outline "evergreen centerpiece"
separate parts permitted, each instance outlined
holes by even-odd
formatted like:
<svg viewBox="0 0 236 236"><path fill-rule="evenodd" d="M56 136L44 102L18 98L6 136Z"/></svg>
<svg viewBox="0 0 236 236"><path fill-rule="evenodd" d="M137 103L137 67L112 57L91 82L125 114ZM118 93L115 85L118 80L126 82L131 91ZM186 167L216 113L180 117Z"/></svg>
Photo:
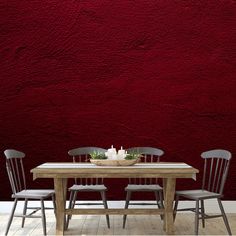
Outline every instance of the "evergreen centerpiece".
<svg viewBox="0 0 236 236"><path fill-rule="evenodd" d="M102 152L95 151L90 154L91 158L90 157L90 162L96 165L101 166L128 166L133 165L138 162L139 162L139 158L143 156L142 155L136 151L127 153L127 151L123 149L123 147L117 152L113 145L104 153L100 153Z"/></svg>
<svg viewBox="0 0 236 236"><path fill-rule="evenodd" d="M91 159L101 160L106 159L107 159L107 156L106 158L105 153L102 153L98 151L92 151L94 152L90 153Z"/></svg>
<svg viewBox="0 0 236 236"><path fill-rule="evenodd" d="M138 159L143 156L139 153L137 152L129 152L131 153L127 153L125 159L125 160L129 160Z"/></svg>

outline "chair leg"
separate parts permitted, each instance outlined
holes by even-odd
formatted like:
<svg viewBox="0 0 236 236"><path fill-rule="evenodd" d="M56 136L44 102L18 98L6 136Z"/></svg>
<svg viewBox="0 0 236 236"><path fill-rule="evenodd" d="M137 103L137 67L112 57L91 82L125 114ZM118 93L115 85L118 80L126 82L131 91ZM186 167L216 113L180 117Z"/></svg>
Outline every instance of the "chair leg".
<svg viewBox="0 0 236 236"><path fill-rule="evenodd" d="M196 200L196 206L195 211L196 209L195 214L195 235L198 235L199 221L199 200Z"/></svg>
<svg viewBox="0 0 236 236"><path fill-rule="evenodd" d="M222 215L223 219L229 235L233 235L232 234L227 218L222 204L221 199L218 198L218 200L217 198L218 202Z"/></svg>
<svg viewBox="0 0 236 236"><path fill-rule="evenodd" d="M164 208L163 196L163 192L161 191L159 191L159 196L161 207Z"/></svg>
<svg viewBox="0 0 236 236"><path fill-rule="evenodd" d="M164 208L163 205L161 192L159 191L154 191L155 196L158 208L160 209ZM160 218L161 216L161 220L163 220L163 216L161 213Z"/></svg>
<svg viewBox="0 0 236 236"><path fill-rule="evenodd" d="M74 208L76 203L77 196L78 192L76 191L74 191L72 202L72 208ZM72 217L72 215L70 215L70 220Z"/></svg>
<svg viewBox="0 0 236 236"><path fill-rule="evenodd" d="M56 206L55 195L52 195L52 199L54 211L55 216L56 214Z"/></svg>
<svg viewBox="0 0 236 236"><path fill-rule="evenodd" d="M70 192L69 204L68 208L71 209L73 204L73 199L75 192L73 191ZM71 220L71 215L67 215L66 224L65 229L68 229L69 223L70 218Z"/></svg>
<svg viewBox="0 0 236 236"><path fill-rule="evenodd" d="M14 213L17 205L18 200L16 199L15 198L14 204L12 208L12 209L8 222L6 230L5 235L7 235L11 225L13 217L14 217Z"/></svg>
<svg viewBox="0 0 236 236"><path fill-rule="evenodd" d="M101 191L100 193L101 195L102 201L103 199L104 208L107 209L108 209L107 200L106 199L106 195L105 191ZM106 219L108 228L110 228L110 223L109 216L110 215L106 214Z"/></svg>
<svg viewBox="0 0 236 236"><path fill-rule="evenodd" d="M174 221L175 221L177 213L178 204L179 200L179 197L180 196L176 195L175 200L174 209L174 213L173 218L174 216Z"/></svg>
<svg viewBox="0 0 236 236"><path fill-rule="evenodd" d="M28 199L25 199L23 211L22 224L22 229L24 227L26 212L27 214L27 209Z"/></svg>
<svg viewBox="0 0 236 236"><path fill-rule="evenodd" d="M43 230L44 235L46 235L46 220L45 213L44 202L45 201L41 200L41 211L42 217L41 215L42 220Z"/></svg>
<svg viewBox="0 0 236 236"><path fill-rule="evenodd" d="M125 209L128 209L130 198L131 200L131 191L127 191L126 198ZM123 228L125 228L126 221L127 217L127 215L124 215L123 218Z"/></svg>
<svg viewBox="0 0 236 236"><path fill-rule="evenodd" d="M202 227L205 228L205 217L204 219L205 215L205 211L204 204L204 200L201 200L201 211L202 223Z"/></svg>

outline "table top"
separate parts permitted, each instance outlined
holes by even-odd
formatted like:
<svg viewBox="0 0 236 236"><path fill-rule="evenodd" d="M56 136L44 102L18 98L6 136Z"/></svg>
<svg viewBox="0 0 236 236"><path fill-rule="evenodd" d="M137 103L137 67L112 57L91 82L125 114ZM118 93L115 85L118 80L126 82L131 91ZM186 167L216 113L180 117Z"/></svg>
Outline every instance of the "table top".
<svg viewBox="0 0 236 236"><path fill-rule="evenodd" d="M196 178L196 174L200 171L185 163L181 162L170 162L148 163L138 163L134 165L130 166L97 166L93 164L89 163L82 163L54 162L52 163L46 163L42 164L31 170L35 178L72 178L77 177L86 178L90 177L115 178L134 178L138 177L153 178L157 177L168 178L172 177L175 178Z"/></svg>

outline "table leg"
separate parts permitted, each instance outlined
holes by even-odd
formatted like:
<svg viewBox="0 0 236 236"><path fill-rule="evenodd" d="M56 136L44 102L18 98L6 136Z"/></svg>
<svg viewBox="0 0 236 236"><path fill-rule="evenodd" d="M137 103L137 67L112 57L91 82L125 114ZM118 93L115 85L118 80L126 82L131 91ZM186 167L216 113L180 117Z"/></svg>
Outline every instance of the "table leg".
<svg viewBox="0 0 236 236"><path fill-rule="evenodd" d="M174 178L164 178L163 180L163 184L164 202L165 211L164 216L164 223L163 228L166 232L168 234L172 234L174 233L174 229L173 212L173 204L175 192L176 179Z"/></svg>
<svg viewBox="0 0 236 236"><path fill-rule="evenodd" d="M56 201L56 235L64 235L65 216L66 199L67 185L67 179L57 178L55 178L54 181L54 185Z"/></svg>

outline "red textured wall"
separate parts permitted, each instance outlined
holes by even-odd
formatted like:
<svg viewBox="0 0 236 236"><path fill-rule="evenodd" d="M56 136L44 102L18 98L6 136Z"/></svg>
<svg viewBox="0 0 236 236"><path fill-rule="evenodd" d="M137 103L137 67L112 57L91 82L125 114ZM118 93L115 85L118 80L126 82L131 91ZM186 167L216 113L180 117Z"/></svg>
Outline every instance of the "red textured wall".
<svg viewBox="0 0 236 236"><path fill-rule="evenodd" d="M135 146L152 146L162 148L166 154L162 159L168 161L183 161L201 169L200 152L215 148L226 148L234 154L224 199L235 199L236 193L236 130L235 126L236 116L236 97L235 93L236 65L236 1L184 1L149 0L143 1L71 1L52 0L48 1L0 0L0 150L2 154L5 148L15 148L23 151L28 155L25 163L27 171L39 164L48 161L68 161L67 150L81 146L99 146L107 148L111 145L128 147ZM108 198L121 200L124 196L123 188L126 181L106 180L109 187ZM0 184L0 200L9 199L10 195L3 155L1 155ZM52 187L52 181L40 180L32 181L32 175L28 174L29 186ZM182 180L177 183L185 188L198 187L199 183L192 180Z"/></svg>

